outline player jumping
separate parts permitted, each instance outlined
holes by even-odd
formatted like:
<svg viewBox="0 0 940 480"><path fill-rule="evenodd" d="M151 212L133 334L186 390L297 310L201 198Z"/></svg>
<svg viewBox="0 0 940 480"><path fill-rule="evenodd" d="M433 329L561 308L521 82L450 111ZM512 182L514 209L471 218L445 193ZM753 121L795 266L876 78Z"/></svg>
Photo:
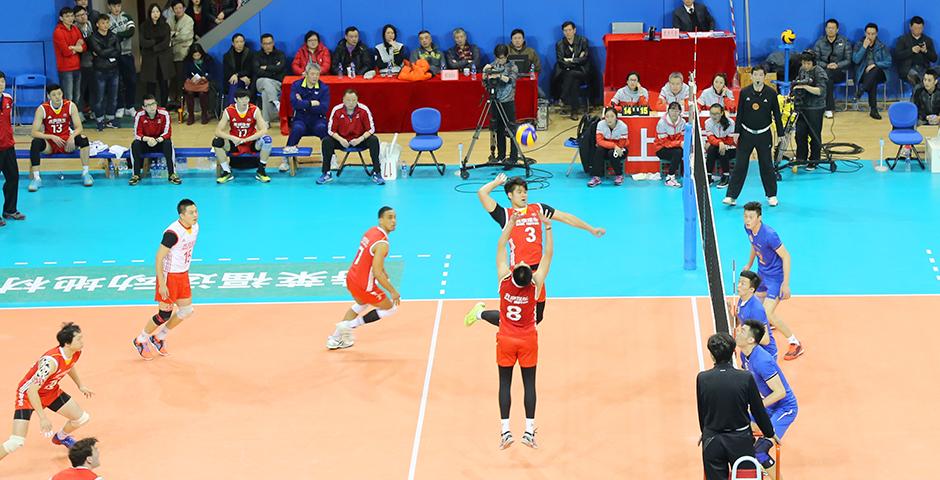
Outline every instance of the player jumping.
<svg viewBox="0 0 940 480"><path fill-rule="evenodd" d="M188 273L196 240L199 232L197 208L192 200L182 199L177 206L179 218L166 228L156 255L156 281L157 285L155 299L158 303L158 313L148 320L143 330L132 342L142 358L149 360L154 358L151 347L162 356L168 355L165 341L169 332L194 313L189 277ZM174 315L174 304L179 308Z"/></svg>
<svg viewBox="0 0 940 480"><path fill-rule="evenodd" d="M361 238L358 251L352 264L348 270L346 278L346 285L355 302L345 315L342 321L337 323L334 333L327 338L327 348L331 350L348 348L354 345L352 330L364 324L371 323L394 314L400 302L400 294L392 284L384 266L389 250L388 234L395 230L397 220L395 211L391 207L383 206L378 212L378 226L371 227ZM377 283L388 291L388 296L375 284Z"/></svg>
<svg viewBox="0 0 940 480"><path fill-rule="evenodd" d="M81 355L83 347L83 336L78 325L71 323L64 323L56 336L58 346L46 352L21 380L17 388L12 433L9 439L0 447L0 460L24 445L31 416L35 409L39 418L41 431L44 436L51 437L54 444L69 448L76 442L70 434L89 421L90 417L74 399L60 389L59 383L66 375L70 376L79 389L86 398L91 398L95 393L83 383L75 367ZM52 424L43 411L47 408L69 419L60 431L54 434Z"/></svg>

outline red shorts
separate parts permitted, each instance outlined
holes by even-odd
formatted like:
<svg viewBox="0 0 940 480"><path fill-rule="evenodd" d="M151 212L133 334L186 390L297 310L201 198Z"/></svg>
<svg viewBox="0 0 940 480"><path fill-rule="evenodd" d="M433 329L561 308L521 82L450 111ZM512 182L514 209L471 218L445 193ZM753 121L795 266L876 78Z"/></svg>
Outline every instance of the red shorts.
<svg viewBox="0 0 940 480"><path fill-rule="evenodd" d="M384 301L386 297L385 292L375 286L369 291L355 285L347 284L347 288L358 305L376 305Z"/></svg>
<svg viewBox="0 0 940 480"><path fill-rule="evenodd" d="M230 151L231 156L255 156L260 152L256 147L257 140L249 142L246 142L233 147Z"/></svg>
<svg viewBox="0 0 940 480"><path fill-rule="evenodd" d="M178 300L191 298L192 296L188 272L182 272L180 273L167 273L166 284L169 296L166 298L162 298L159 291L159 286L156 290L155 297L155 301L169 304L175 304Z"/></svg>
<svg viewBox="0 0 940 480"><path fill-rule="evenodd" d="M48 140L46 142L50 150L50 154L58 154L69 153L64 148L57 145L53 142ZM68 136L63 137L59 137L63 140L68 140Z"/></svg>
<svg viewBox="0 0 940 480"><path fill-rule="evenodd" d="M520 367L526 368L535 367L538 359L538 338L536 333L525 337L517 337L508 335L504 335L497 333L496 339L497 343L496 353L497 365L501 367L511 367L515 365L518 360Z"/></svg>
<svg viewBox="0 0 940 480"><path fill-rule="evenodd" d="M47 408L61 396L64 394L58 386L53 390L49 391L45 390L40 390L39 394L42 405L42 408ZM14 406L14 410L32 410L36 409L32 405L26 393L24 391L21 395L18 390Z"/></svg>

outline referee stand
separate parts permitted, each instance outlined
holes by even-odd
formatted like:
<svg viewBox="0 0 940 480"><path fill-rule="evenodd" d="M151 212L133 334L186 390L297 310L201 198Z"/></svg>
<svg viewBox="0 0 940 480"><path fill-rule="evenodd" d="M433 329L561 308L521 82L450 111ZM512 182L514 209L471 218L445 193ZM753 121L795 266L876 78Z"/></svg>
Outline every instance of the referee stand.
<svg viewBox="0 0 940 480"><path fill-rule="evenodd" d="M748 456L744 456L736 460L732 466L731 472L729 476L729 480L756 480L771 477L764 470L756 458ZM775 472L772 480L779 480L781 473L781 447L778 443L774 442L774 446ZM749 463L755 468L745 468L741 466L745 463Z"/></svg>

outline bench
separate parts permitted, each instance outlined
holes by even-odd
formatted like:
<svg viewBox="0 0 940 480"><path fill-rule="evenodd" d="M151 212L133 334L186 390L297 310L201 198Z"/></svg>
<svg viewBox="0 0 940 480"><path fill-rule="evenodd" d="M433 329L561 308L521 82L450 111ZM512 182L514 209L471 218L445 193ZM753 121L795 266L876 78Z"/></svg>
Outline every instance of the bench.
<svg viewBox="0 0 940 480"><path fill-rule="evenodd" d="M106 177L106 178L110 178L110 172L109 167L111 164L112 160L116 158L114 154L106 150L93 156L89 156L89 164L91 159L106 160L108 161L100 163ZM41 159L80 159L80 150L76 149L75 151L66 153L50 154L42 154ZM30 159L30 150L26 149L15 149L17 159Z"/></svg>

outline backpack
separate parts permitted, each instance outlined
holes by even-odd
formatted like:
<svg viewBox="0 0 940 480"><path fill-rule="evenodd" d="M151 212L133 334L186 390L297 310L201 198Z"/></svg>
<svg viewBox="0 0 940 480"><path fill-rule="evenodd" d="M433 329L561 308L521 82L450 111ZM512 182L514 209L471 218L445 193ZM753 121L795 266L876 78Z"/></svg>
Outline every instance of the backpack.
<svg viewBox="0 0 940 480"><path fill-rule="evenodd" d="M576 139L578 141L579 155L585 174L590 171L596 148L596 130L600 117L586 114L581 119L578 126Z"/></svg>

